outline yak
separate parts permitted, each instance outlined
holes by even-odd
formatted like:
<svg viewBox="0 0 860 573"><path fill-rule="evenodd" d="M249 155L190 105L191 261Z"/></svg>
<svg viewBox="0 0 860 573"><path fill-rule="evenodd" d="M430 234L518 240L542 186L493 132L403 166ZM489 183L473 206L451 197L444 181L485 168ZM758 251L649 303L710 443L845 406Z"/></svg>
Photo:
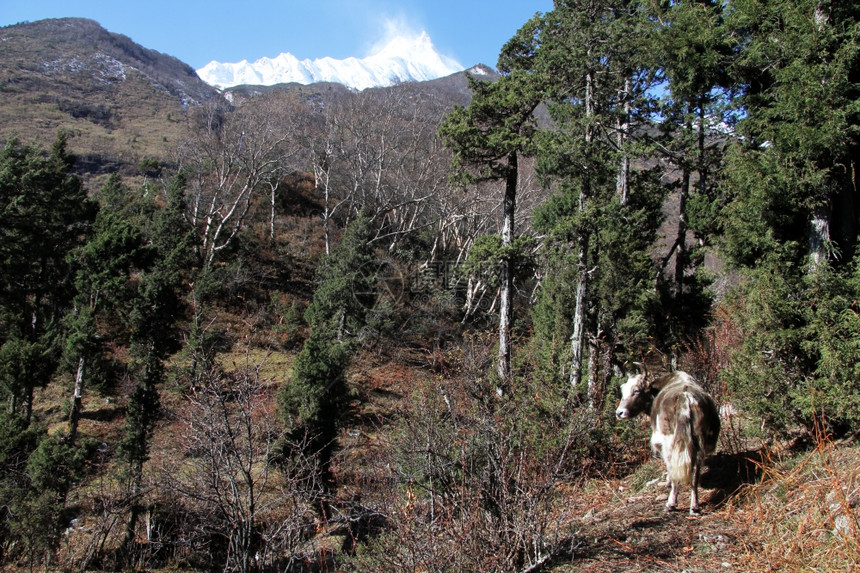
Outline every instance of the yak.
<svg viewBox="0 0 860 573"><path fill-rule="evenodd" d="M715 452L720 430L720 420L718 410L712 397L687 372L677 371L650 378L647 372L628 375L628 379L621 387L621 398L616 411L616 418L621 419L633 418L644 412L650 415L652 433L650 443L655 454L659 446L667 472L667 484L671 489L666 506L667 511L676 510L679 487L683 485L691 485L691 498L689 514L699 515L698 488L701 467L706 456Z"/></svg>

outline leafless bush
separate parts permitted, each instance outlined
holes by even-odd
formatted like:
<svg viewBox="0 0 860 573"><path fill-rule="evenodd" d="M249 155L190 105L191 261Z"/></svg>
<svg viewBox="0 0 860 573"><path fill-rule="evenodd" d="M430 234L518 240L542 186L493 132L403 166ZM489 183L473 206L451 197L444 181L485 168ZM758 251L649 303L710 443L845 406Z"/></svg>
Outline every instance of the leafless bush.
<svg viewBox="0 0 860 573"><path fill-rule="evenodd" d="M128 509L127 488L106 471L104 475L99 475L74 501L84 511L84 515L74 519L64 533L62 545L58 554L59 562L68 570L87 570L93 567L104 566L106 557L120 547L124 535Z"/></svg>
<svg viewBox="0 0 860 573"><path fill-rule="evenodd" d="M721 372L729 366L732 351L741 344L740 335L729 314L723 309L718 309L713 326L703 332L694 340L687 344L687 351L683 359L685 369L695 376L715 399L720 409L722 422L721 437L721 451L732 454L741 453L747 449L743 434L743 419L737 403L721 377Z"/></svg>
<svg viewBox="0 0 860 573"><path fill-rule="evenodd" d="M402 415L402 421L389 451L389 462L396 487L380 503L379 511L387 516L387 529L360 548L350 565L357 571L518 571L546 560L569 534L561 485L575 477L587 438L586 418L550 406L565 403L546 395L552 391L524 378L512 396L498 397L493 379L454 378L418 387ZM476 346L468 345L463 352L463 368L479 361Z"/></svg>
<svg viewBox="0 0 860 573"><path fill-rule="evenodd" d="M314 517L309 505L317 490L313 458L296 455L275 464L276 450L307 451L299 447L287 447L288 437L277 424L269 389L259 379L260 365L248 363L234 372L225 372L215 364L201 378L202 382L186 395L187 403L181 415L183 457L166 464L161 474L165 491L169 492L187 515L201 518L185 529L185 535L195 536L200 544L210 542L223 548L222 554L214 553L213 559L222 561L225 571L253 571L263 569L300 551L307 538L307 528Z"/></svg>

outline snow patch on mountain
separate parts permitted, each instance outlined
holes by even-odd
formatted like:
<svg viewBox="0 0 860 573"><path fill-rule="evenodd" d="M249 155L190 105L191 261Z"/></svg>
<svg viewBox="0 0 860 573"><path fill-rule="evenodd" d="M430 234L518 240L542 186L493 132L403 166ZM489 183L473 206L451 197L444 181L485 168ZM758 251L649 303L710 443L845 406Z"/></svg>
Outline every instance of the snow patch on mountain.
<svg viewBox="0 0 860 573"><path fill-rule="evenodd" d="M465 71L474 76L489 76L494 73L492 69L483 64L478 64Z"/></svg>
<svg viewBox="0 0 860 573"><path fill-rule="evenodd" d="M341 60L331 58L309 59L300 60L288 52L272 58L265 57L251 63L246 60L236 63L221 63L214 60L196 72L204 82L220 89L241 85L270 85L295 82L305 85L320 82L340 83L357 90L373 87L385 87L405 82L430 80L460 72L465 68L458 62L438 53L426 31L414 36L398 36L388 42L372 55L361 59L352 57Z"/></svg>

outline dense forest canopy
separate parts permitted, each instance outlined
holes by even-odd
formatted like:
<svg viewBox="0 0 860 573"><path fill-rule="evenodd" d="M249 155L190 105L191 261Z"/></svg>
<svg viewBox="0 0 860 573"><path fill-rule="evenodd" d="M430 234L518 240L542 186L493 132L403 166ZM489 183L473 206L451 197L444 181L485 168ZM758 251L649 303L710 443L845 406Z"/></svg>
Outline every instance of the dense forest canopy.
<svg viewBox="0 0 860 573"><path fill-rule="evenodd" d="M310 562L359 571L536 571L570 533L558 522L559 484L603 472L624 455L612 411L618 381L634 361L655 370L683 368L697 377L716 398L753 420L748 429L774 438L812 429L845 436L860 423L860 274L857 179L860 139L860 5L819 0L557 0L551 12L535 14L501 49L497 79L470 78L471 102L463 106L416 84L326 95L282 90L192 108L175 165L141 162L142 185L133 188L116 174L87 194L62 133L48 152L13 140L0 153L0 557L5 563L72 570L165 567L236 571L301 571ZM398 381L401 403L373 416L364 407L375 394L367 373L378 366ZM345 529L343 545L326 554L318 538L337 525ZM346 455L349 436L371 435L375 446Z"/></svg>

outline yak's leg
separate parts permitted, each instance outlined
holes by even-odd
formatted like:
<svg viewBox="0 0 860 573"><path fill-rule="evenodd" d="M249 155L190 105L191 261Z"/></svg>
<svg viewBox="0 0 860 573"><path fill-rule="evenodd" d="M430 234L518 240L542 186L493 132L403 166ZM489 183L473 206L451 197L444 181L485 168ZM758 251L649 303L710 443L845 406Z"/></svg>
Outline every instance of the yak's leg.
<svg viewBox="0 0 860 573"><path fill-rule="evenodd" d="M699 465L694 459L694 467L692 468L691 483L691 496L690 509L689 511L690 515L700 515L700 510L698 498L699 466Z"/></svg>
<svg viewBox="0 0 860 573"><path fill-rule="evenodd" d="M669 496L666 505L666 511L672 511L676 509L677 505L678 485L674 481L670 481L671 487Z"/></svg>

